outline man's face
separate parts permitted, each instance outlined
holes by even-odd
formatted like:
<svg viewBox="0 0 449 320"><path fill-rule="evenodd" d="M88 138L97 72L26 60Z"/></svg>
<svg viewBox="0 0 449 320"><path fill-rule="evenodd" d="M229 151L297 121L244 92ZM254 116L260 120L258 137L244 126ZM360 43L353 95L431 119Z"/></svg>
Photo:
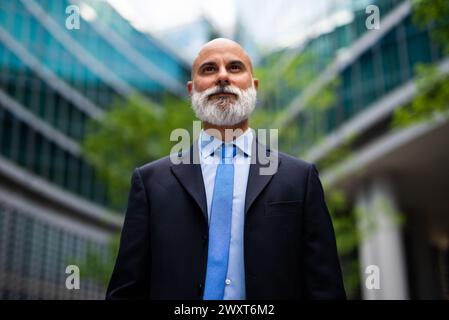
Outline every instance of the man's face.
<svg viewBox="0 0 449 320"><path fill-rule="evenodd" d="M201 120L210 122L217 125L231 125L238 121L242 121L254 109L255 101L255 92L258 86L258 80L252 77L251 63L248 56L240 46L234 42L227 40L214 40L206 45L200 52L192 67L192 80L187 84L187 88L192 98L193 106L197 115Z"/></svg>

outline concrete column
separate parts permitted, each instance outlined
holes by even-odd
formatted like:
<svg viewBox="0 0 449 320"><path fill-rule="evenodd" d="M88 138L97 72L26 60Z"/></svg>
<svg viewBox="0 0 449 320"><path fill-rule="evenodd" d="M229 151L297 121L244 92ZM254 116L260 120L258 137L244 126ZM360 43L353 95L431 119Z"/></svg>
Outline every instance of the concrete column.
<svg viewBox="0 0 449 320"><path fill-rule="evenodd" d="M371 300L408 299L408 294L407 277L401 231L400 215L392 187L388 179L379 177L374 179L370 185L362 186L357 196L358 220L358 227L362 235L362 240L359 248L359 252L361 271L361 281L362 295L363 299ZM375 277L379 276L378 287Z"/></svg>

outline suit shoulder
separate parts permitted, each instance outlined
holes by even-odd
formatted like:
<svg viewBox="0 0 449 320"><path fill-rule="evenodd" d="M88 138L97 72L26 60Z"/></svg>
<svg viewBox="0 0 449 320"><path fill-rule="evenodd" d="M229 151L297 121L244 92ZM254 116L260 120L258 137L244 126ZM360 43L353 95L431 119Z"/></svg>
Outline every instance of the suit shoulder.
<svg viewBox="0 0 449 320"><path fill-rule="evenodd" d="M165 157L149 162L143 165L136 168L141 174L147 174L156 171L167 169L171 166L172 163L170 159L170 156L165 156Z"/></svg>
<svg viewBox="0 0 449 320"><path fill-rule="evenodd" d="M280 158L283 164L287 165L288 167L295 168L298 170L304 171L308 172L311 168L313 164L303 160L282 152L278 152Z"/></svg>

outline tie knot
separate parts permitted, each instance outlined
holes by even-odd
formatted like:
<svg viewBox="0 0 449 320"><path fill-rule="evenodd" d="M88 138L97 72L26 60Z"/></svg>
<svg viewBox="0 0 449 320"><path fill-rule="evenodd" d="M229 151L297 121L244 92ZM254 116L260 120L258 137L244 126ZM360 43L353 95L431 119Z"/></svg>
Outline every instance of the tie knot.
<svg viewBox="0 0 449 320"><path fill-rule="evenodd" d="M228 144L222 143L221 148L221 159L222 163L232 162L232 160L236 155L236 145L234 144Z"/></svg>

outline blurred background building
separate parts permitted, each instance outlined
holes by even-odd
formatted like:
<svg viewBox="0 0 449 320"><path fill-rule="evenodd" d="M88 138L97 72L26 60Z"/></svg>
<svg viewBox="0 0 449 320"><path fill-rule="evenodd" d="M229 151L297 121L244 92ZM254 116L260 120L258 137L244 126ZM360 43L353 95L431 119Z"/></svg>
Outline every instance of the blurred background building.
<svg viewBox="0 0 449 320"><path fill-rule="evenodd" d="M120 228L122 218L110 212L104 186L92 168L81 155L79 141L84 135L86 121L90 118L101 118L114 99L119 99L137 91L158 103L164 91L185 97L184 84L189 74L189 67L177 55L153 38L136 30L103 0L79 3L66 1L25 0L23 1L0 1L0 266L0 299L19 299L104 298L104 288L81 276L81 290L66 290L66 265L78 265L86 255L89 246L105 252L109 235ZM81 15L80 28L76 30L66 28L67 7L78 3Z"/></svg>
<svg viewBox="0 0 449 320"><path fill-rule="evenodd" d="M396 128L391 125L396 110L410 103L419 92L416 82L417 64L432 64L443 74L449 73L449 59L429 36L429 29L419 29L412 20L412 6L410 1L394 0L369 1L354 1L331 13L335 17L348 17L343 19L333 19L336 23L317 36L315 30L324 23L319 20L312 27L312 36L301 41L298 47L284 50L277 60L281 69L285 59L295 59L297 52L310 52L314 58L309 66L300 65L294 72L298 76L310 67L318 74L298 91L288 88L283 92L281 88L267 106L283 108L283 115L277 125L280 129L289 124L296 126L298 139L292 139L291 149L304 159L320 166L322 181L329 187L343 189L352 205L358 211L357 224L363 236L358 249L362 299L448 299L449 271L448 249L449 241L449 202L447 197L449 188L449 124L446 120L426 122L404 128ZM308 99L321 92L335 78L339 83L333 90L335 100L322 110L306 104ZM367 4L376 4L381 11L380 29L368 29L365 22L368 16L366 9ZM380 289L368 289L365 284L371 264L380 269ZM332 158L337 151L351 155L335 162ZM327 25L333 20L331 16L322 17ZM447 18L446 25L437 27L448 30L449 26Z"/></svg>
<svg viewBox="0 0 449 320"><path fill-rule="evenodd" d="M258 112L267 114L273 126L280 129L279 137L289 136L282 144L283 151L317 164L326 189L341 190L346 197L348 210L356 212L353 226L362 236L352 255L356 257L358 285L351 297L366 299L440 299L449 297L449 124L446 117L422 122L405 127L392 126L398 110L411 103L420 93L418 64L432 64L443 76L449 72L448 54L431 38L432 28L449 29L449 24L419 28L413 20L412 0L391 0L277 1L251 1L235 4L235 18L230 29L223 30L219 23L201 11L198 19L149 34L133 21L128 21L116 1L84 0L14 0L0 3L0 299L100 299L104 297L104 286L81 273L81 290L66 290L66 265L78 265L84 261L92 248L107 261L109 237L120 230L123 219L119 209L112 205L104 182L84 156L81 147L89 119L102 119L113 103L137 93L163 108L165 94L187 101L184 85L190 76L190 64L200 46L209 39L223 35L241 42L253 58L261 85ZM368 289L365 282L372 264L380 270L380 289ZM370 14L365 8L375 4L380 12L380 28L370 29L366 22ZM66 26L73 5L80 11L80 29ZM147 10L156 10L157 4Z"/></svg>

